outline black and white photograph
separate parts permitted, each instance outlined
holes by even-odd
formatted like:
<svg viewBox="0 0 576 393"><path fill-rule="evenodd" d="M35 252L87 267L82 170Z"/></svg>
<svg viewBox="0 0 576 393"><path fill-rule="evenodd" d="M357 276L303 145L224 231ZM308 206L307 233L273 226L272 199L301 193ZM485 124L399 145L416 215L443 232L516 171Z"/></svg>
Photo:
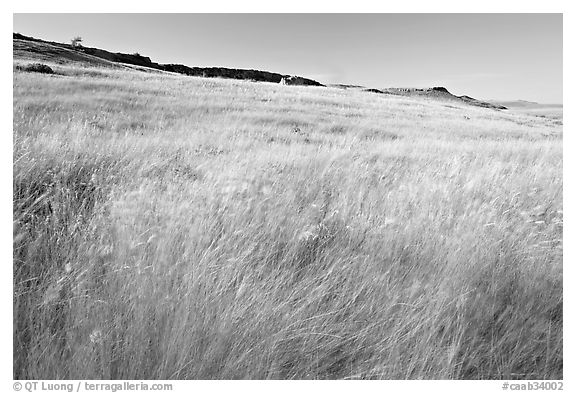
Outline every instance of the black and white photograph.
<svg viewBox="0 0 576 393"><path fill-rule="evenodd" d="M4 154L12 159L12 305L12 375L14 391L65 391L68 381L94 381L73 385L73 391L108 390L96 381L138 381L135 390L147 390L146 381L286 380L496 380L495 390L563 390L564 318L563 253L563 13L330 13L320 13L12 13L12 142ZM27 381L41 381L45 388L24 389ZM172 390L168 385L156 384L156 390Z"/></svg>

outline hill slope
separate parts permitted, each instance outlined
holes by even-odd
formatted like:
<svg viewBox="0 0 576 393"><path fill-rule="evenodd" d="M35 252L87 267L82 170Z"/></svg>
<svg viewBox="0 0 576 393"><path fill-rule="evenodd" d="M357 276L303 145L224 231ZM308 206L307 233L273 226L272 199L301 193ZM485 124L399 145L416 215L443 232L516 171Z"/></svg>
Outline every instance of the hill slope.
<svg viewBox="0 0 576 393"><path fill-rule="evenodd" d="M563 379L562 198L562 128L547 119L418 97L331 88L312 88L227 79L191 77L159 71L139 72L118 63L54 63L54 75L13 71L13 249L14 379Z"/></svg>
<svg viewBox="0 0 576 393"><path fill-rule="evenodd" d="M216 77L278 83L284 78L288 79L292 76L264 71L239 69L232 69L220 67L190 67L179 64L160 64L152 62L150 58L137 54L114 53L101 49L81 46L75 48L68 44L49 42L13 32L13 39L14 53L20 56L34 54L40 59L52 58L57 61L70 61L77 62L83 59L89 64L95 65L94 58L102 59L109 62L127 64L193 76ZM298 76L298 85L323 86L320 82ZM101 66L109 63L100 63Z"/></svg>
<svg viewBox="0 0 576 393"><path fill-rule="evenodd" d="M46 60L52 59L57 62L71 61L75 63L84 61L88 64L95 65L109 66L113 63L127 64L165 71L178 73L190 76L215 77L277 83L284 82L308 86L325 86L318 82L305 78L264 71L255 70L233 69L218 67L191 67L180 64L160 64L152 62L150 58L137 54L114 53L97 48L83 47L74 48L68 44L49 42L15 33L13 37L14 55L18 57L27 57L31 59ZM496 103L484 102L465 95L461 96L452 95L445 87L435 87L423 89L411 88L403 88L369 89L356 85L335 84L329 86L344 89L355 89L375 93L382 93L448 101L475 106L493 109L506 109L506 107ZM96 59L106 60L104 62Z"/></svg>

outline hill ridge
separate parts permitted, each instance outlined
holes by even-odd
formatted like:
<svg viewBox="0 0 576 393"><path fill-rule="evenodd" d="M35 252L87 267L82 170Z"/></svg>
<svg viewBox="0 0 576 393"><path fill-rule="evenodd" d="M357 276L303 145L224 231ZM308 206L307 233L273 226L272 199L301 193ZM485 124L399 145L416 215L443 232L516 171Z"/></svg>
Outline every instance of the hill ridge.
<svg viewBox="0 0 576 393"><path fill-rule="evenodd" d="M146 67L164 71L178 73L191 76L214 77L221 77L231 79L237 79L250 80L262 82L280 83L283 79L290 82L286 84L294 84L310 86L325 86L314 80L298 76L251 69L242 69L219 67L191 67L181 64L162 64L154 62L148 57L140 55L139 53L129 54L118 52L112 52L102 49L83 46L74 47L70 44L42 40L37 38L26 36L19 33L13 33L13 40L17 40L28 41L52 45L60 48L93 56L115 63L120 63Z"/></svg>
<svg viewBox="0 0 576 393"><path fill-rule="evenodd" d="M86 61L99 63L99 61L109 62L118 65L129 65L149 68L161 71L177 73L190 76L208 77L212 78L216 77L264 82L279 83L290 85L315 86L326 87L326 86L314 80L302 77L252 69L243 69L220 67L192 67L181 64L162 64L154 62L150 58L137 53L130 54L118 52L112 52L102 49L83 46L75 47L69 44L43 40L18 33L13 33L14 52L22 48L17 48L17 43L30 42L52 46L67 51L67 56L74 57L79 61L78 56L92 56ZM450 93L446 87L439 86L427 88L386 88L382 89L368 88L359 85L333 84L327 87L346 89L361 89L362 91L381 94L388 94L408 96L419 96L448 101L452 101L474 106L500 110L508 108L498 103L481 101L466 95L458 96ZM36 51L28 47L24 51ZM57 52L52 55L58 56Z"/></svg>

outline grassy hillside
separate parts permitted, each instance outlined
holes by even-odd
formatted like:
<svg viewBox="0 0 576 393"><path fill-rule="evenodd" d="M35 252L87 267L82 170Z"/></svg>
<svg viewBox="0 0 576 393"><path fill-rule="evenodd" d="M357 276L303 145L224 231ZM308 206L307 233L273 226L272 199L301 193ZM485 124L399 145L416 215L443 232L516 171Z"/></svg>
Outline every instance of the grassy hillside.
<svg viewBox="0 0 576 393"><path fill-rule="evenodd" d="M318 82L304 77L293 76L258 70L246 69L235 69L219 67L191 67L180 64L159 64L154 62L149 58L139 54L115 53L101 49L81 46L75 48L70 44L46 41L13 33L13 50L14 56L20 59L24 58L53 61L63 64L74 63L82 67L86 64L123 69L127 68L138 69L142 71L171 72L191 76L213 77L255 81L281 83L292 85L315 86L325 86Z"/></svg>
<svg viewBox="0 0 576 393"><path fill-rule="evenodd" d="M563 377L562 214L562 128L553 120L429 100L330 88L297 87L49 63L58 75L14 71L13 133L14 259L14 379L41 379L384 378L452 378L557 379Z"/></svg>

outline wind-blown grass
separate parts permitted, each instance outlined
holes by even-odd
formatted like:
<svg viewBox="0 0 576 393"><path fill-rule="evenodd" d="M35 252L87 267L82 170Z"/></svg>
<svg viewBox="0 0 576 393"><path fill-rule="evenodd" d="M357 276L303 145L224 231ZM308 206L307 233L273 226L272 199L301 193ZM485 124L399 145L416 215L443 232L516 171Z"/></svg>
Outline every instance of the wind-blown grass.
<svg viewBox="0 0 576 393"><path fill-rule="evenodd" d="M547 119L430 101L325 88L299 87L100 69L82 69L50 64L59 76L14 72L14 378L21 379L276 379L309 378L558 379L563 377L562 330L562 129Z"/></svg>

